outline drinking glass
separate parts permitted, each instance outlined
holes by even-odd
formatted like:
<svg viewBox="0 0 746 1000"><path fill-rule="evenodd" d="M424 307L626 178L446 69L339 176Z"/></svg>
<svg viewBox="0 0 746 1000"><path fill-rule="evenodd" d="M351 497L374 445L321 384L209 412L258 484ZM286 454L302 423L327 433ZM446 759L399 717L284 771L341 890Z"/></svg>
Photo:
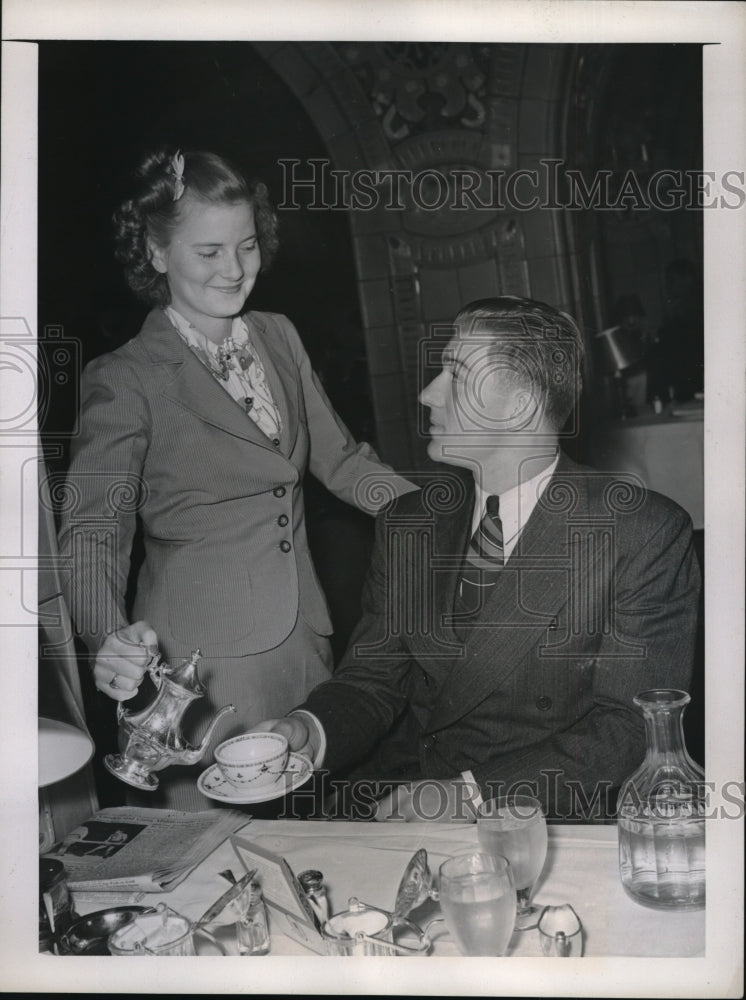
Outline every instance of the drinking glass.
<svg viewBox="0 0 746 1000"><path fill-rule="evenodd" d="M517 894L516 930L525 930L536 926L540 909L531 904L531 896L536 882L543 868L547 851L547 835L546 822L539 803L534 797L526 795L509 795L485 801L479 808L477 818L479 844L486 853L496 857L502 856L508 859L512 870Z"/></svg>
<svg viewBox="0 0 746 1000"><path fill-rule="evenodd" d="M446 923L462 954L473 956L499 956L505 953L513 931L516 912L516 895L510 865L505 858L475 852L447 859L440 867L439 900Z"/></svg>

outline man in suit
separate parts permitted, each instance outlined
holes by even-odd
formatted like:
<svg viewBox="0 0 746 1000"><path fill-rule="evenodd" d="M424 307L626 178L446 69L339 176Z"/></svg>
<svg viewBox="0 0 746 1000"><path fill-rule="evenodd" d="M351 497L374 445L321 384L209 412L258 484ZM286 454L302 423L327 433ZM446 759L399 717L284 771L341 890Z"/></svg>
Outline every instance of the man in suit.
<svg viewBox="0 0 746 1000"><path fill-rule="evenodd" d="M669 499L646 490L635 477L603 474L575 464L558 449L562 435L575 433L571 417L581 389L582 338L572 318L532 300L503 297L472 303L460 312L442 358L442 370L419 396L429 413L429 457L470 471L467 481L449 470L441 481L393 501L378 517L376 544L364 593L363 615L338 671L288 717L261 724L288 734L291 747L312 753L316 767L398 784L377 806L376 818L468 820L481 800L514 789L537 794L550 818L598 819L614 806L617 786L641 763L645 751L644 722L632 698L650 688L687 688L691 677L700 580L688 515Z"/></svg>

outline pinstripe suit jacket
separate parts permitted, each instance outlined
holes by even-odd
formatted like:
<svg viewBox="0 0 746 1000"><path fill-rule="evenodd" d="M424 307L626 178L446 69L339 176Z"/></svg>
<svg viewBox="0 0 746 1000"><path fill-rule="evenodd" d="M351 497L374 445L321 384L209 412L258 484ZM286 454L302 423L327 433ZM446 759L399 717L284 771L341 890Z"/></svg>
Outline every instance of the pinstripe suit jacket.
<svg viewBox="0 0 746 1000"><path fill-rule="evenodd" d="M136 516L142 520L146 556L137 583L132 619L146 618L156 630L165 656L187 655L198 643L206 657L234 657L273 648L291 633L299 613L319 635L332 632L327 606L310 559L304 522L302 479L307 466L335 495L364 509L372 490L355 492L366 476L385 480L394 494L415 487L383 465L368 445L355 443L325 396L293 325L283 315L249 312L245 317L255 349L265 365L268 383L283 420L279 444L272 443L189 350L161 310L153 310L138 335L118 350L94 360L83 373L81 431L73 446L60 534L60 550L72 557L68 588L73 620L93 653L108 632L127 623L125 597Z"/></svg>
<svg viewBox="0 0 746 1000"><path fill-rule="evenodd" d="M533 782L547 810L560 817L578 813L596 792L617 787L642 761L645 747L643 719L631 700L638 691L658 687L687 688L691 681L700 579L688 515L671 501L636 484L575 465L563 456L496 584L474 619L458 620L454 606L460 568L470 535L474 488L452 474L434 488L401 497L378 517L376 543L364 596L364 615L332 680L315 688L303 706L322 721L328 742L325 766L333 770L350 766L378 748L357 773L376 778L399 776L447 779L471 769L486 796L517 782Z"/></svg>

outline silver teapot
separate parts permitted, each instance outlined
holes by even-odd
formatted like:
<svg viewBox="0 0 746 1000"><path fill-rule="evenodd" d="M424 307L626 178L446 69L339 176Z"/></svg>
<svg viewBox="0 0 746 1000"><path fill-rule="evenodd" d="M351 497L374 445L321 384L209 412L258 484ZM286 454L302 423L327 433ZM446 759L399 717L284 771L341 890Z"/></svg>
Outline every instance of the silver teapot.
<svg viewBox="0 0 746 1000"><path fill-rule="evenodd" d="M104 762L106 768L124 782L140 789L154 791L160 782L154 772L175 764L187 765L196 763L203 757L216 724L224 714L236 711L234 704L225 705L212 719L198 747L192 747L181 736L181 719L192 700L205 696L206 690L199 680L197 666L202 652L198 649L178 666L173 669L154 656L147 669L157 689L155 699L141 711L129 714L119 702L117 708L119 753L105 755Z"/></svg>

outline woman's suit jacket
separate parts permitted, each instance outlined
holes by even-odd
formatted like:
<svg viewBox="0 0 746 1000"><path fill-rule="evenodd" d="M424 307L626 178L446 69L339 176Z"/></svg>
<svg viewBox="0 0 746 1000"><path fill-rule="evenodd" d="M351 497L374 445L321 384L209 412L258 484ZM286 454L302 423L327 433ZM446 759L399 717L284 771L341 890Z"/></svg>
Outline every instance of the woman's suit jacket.
<svg viewBox="0 0 746 1000"><path fill-rule="evenodd" d="M304 522L302 483L306 467L339 498L374 511L384 498L373 483L387 481L386 493L402 493L414 487L381 463L368 444L356 444L326 398L292 323L283 315L249 312L245 318L283 422L278 443L269 440L183 342L162 310L153 310L136 337L117 350L93 361L83 373L81 431L73 443L60 536L61 550L73 556L70 601L76 626L93 653L107 634L131 620L146 618L158 633L161 651L168 657L187 655L198 644L206 657L237 657L273 648L289 635L299 614L317 634L331 633L329 613L310 558ZM143 520L145 556L130 617L124 603L137 514Z"/></svg>

